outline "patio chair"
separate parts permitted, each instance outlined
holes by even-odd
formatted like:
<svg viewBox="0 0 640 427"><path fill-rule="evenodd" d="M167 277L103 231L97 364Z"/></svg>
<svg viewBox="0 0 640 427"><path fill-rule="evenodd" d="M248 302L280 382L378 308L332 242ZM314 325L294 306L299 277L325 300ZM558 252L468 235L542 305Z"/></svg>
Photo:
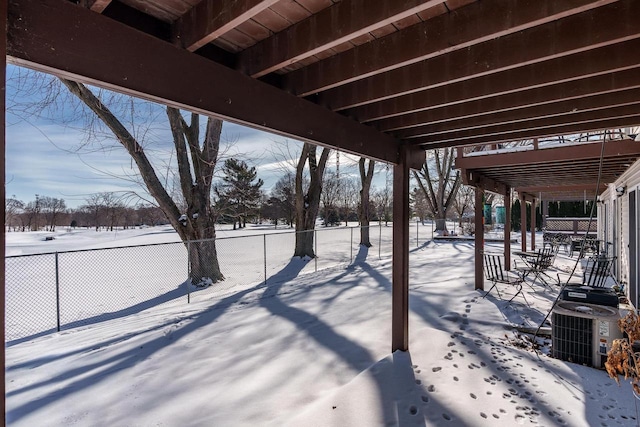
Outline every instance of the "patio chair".
<svg viewBox="0 0 640 427"><path fill-rule="evenodd" d="M513 286L516 288L516 293L509 299L509 303L517 296L520 294L529 307L529 304L522 291L522 284L524 280L523 276L517 272L507 271L503 269L504 261L504 257L499 254L490 254L484 253L484 271L486 280L491 281L493 286L484 294L483 299L495 288L499 298L502 299L502 297L497 286L498 283Z"/></svg>
<svg viewBox="0 0 640 427"><path fill-rule="evenodd" d="M553 281L555 281L552 277L548 275L546 271L552 266L557 252L557 246L555 249L551 246L547 246L542 249L537 251L534 257L524 258L525 262L525 266L516 266L515 270L520 271L524 280L532 273L534 277L532 282L530 285L532 289L538 278L542 284L547 287L550 287L549 282L542 276L545 276Z"/></svg>
<svg viewBox="0 0 640 427"><path fill-rule="evenodd" d="M611 271L616 258L617 257L604 257L594 256L587 259L587 263L583 279L583 285L594 287L605 287L608 277L613 277Z"/></svg>
<svg viewBox="0 0 640 427"><path fill-rule="evenodd" d="M586 252L590 252L595 255L599 255L600 251L600 240L594 238L589 237L585 238L572 239L570 253L570 257L573 257L573 252L578 252L578 257L583 258Z"/></svg>

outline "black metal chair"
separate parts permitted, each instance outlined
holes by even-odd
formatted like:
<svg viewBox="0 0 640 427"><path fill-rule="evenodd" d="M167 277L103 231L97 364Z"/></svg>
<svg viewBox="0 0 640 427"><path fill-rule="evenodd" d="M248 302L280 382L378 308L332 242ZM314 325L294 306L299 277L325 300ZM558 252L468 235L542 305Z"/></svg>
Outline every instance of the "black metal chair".
<svg viewBox="0 0 640 427"><path fill-rule="evenodd" d="M545 272L553 265L553 264L557 250L554 254L554 248L550 246L547 246L542 249L537 251L534 257L525 260L526 264L523 266L516 266L516 270L522 274L523 279L526 279L530 274L534 275L533 280L530 286L533 290L533 285L539 280L545 287L550 287L549 282L542 276L544 276L553 281L555 280Z"/></svg>
<svg viewBox="0 0 640 427"><path fill-rule="evenodd" d="M606 287L607 277L613 277L611 271L611 270L616 259L616 257L603 257L595 256L587 259L587 264L584 272L583 281L583 285L594 287Z"/></svg>
<svg viewBox="0 0 640 427"><path fill-rule="evenodd" d="M495 288L499 298L503 299L497 286L498 283L513 286L516 288L516 293L508 300L509 304L516 296L521 295L529 307L529 304L522 291L522 284L524 281L524 277L517 272L515 273L504 270L504 257L499 254L490 254L484 253L484 271L486 280L491 281L493 286L487 291L483 297L484 298Z"/></svg>

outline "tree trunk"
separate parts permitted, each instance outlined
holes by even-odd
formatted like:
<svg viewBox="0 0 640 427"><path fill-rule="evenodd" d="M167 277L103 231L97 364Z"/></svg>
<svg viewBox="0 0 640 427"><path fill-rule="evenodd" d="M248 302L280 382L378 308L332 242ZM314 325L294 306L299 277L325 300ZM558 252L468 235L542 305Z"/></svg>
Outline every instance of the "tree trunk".
<svg viewBox="0 0 640 427"><path fill-rule="evenodd" d="M306 257L315 258L315 254L313 246L314 232L316 220L319 211L322 188L322 180L330 149L324 148L321 154L319 162L316 158L316 146L305 142L296 169L296 180L295 184L296 188L295 202L296 210L296 239L294 253L294 257ZM307 160L309 165L309 172L310 178L309 187L305 195L303 188L303 173Z"/></svg>
<svg viewBox="0 0 640 427"><path fill-rule="evenodd" d="M217 257L216 243L214 238L209 238L211 239L187 243L189 254L190 279L192 283L201 286L206 286L224 279L221 273Z"/></svg>
<svg viewBox="0 0 640 427"><path fill-rule="evenodd" d="M367 247L371 247L372 245L370 241L370 189L373 176L374 173L375 161L370 160L365 172L365 163L366 159L362 158L359 161L359 168L362 187L360 193L360 206L358 214L360 225L360 245Z"/></svg>
<svg viewBox="0 0 640 427"><path fill-rule="evenodd" d="M294 256L299 257L303 257L307 256L311 258L315 258L314 245L314 236L315 230L307 230L303 231L300 231L296 233Z"/></svg>
<svg viewBox="0 0 640 427"><path fill-rule="evenodd" d="M447 231L446 218L435 218L435 226L436 224L435 231L438 232L445 232Z"/></svg>

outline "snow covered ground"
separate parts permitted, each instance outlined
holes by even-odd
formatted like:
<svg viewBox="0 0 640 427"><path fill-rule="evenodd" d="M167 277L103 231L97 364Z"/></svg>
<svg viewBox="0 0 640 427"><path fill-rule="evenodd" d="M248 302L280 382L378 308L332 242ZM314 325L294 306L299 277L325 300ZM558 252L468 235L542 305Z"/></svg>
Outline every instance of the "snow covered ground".
<svg viewBox="0 0 640 427"><path fill-rule="evenodd" d="M391 261L378 259L375 248L356 252L354 264L300 275L307 263L296 259L271 274L267 283L210 291L187 305L179 298L124 316L34 338L6 347L6 395L8 424L18 426L282 426L483 426L541 425L546 426L638 426L637 402L627 382L618 387L606 372L550 358L524 348L513 327L539 324L551 305L555 290L525 287L530 307L519 297L511 304L473 289L473 244L468 242L431 242L410 252L410 351L390 353L391 331ZM572 260L560 255L556 265L568 271Z"/></svg>

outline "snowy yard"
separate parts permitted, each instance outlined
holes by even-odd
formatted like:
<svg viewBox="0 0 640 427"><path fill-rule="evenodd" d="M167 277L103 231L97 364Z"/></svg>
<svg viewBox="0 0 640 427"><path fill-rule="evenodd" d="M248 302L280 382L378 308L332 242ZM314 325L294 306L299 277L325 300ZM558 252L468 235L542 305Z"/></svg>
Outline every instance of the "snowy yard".
<svg viewBox="0 0 640 427"><path fill-rule="evenodd" d="M30 339L6 348L7 421L14 426L148 426L152 425L181 426L392 426L507 426L520 425L553 426L638 426L637 401L624 380L619 388L606 372L558 360L522 348L512 326L521 325L538 326L555 298L554 291L536 285L535 291L525 286L530 308L518 296L511 305L473 289L473 243L430 242L410 252L410 353L390 353L391 331L391 261L377 258L376 248L356 253L354 265L299 275L309 265L295 260L270 274L266 284L205 291L189 304L177 299L124 316ZM556 261L563 270L569 267L572 260L562 256Z"/></svg>

